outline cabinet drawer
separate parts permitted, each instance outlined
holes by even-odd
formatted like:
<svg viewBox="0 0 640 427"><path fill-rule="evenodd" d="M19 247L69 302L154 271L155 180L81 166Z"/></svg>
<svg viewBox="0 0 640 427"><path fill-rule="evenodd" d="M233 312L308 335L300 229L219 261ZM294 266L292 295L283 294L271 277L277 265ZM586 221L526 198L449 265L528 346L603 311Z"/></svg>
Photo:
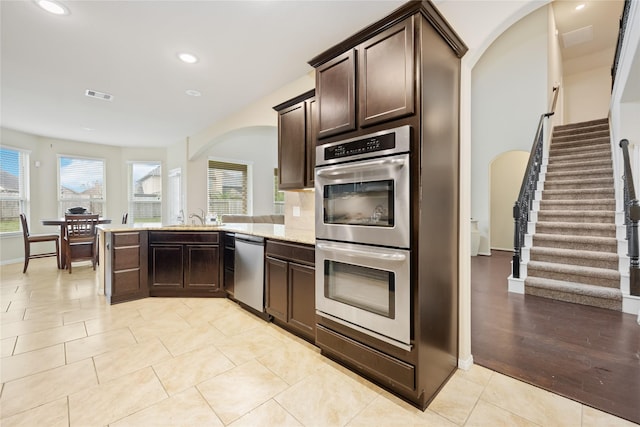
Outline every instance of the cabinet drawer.
<svg viewBox="0 0 640 427"><path fill-rule="evenodd" d="M322 349L336 356L360 370L364 370L366 374L374 377L386 384L391 383L411 391L415 389L415 367L411 365L347 337L337 333L318 324L317 329L316 344Z"/></svg>
<svg viewBox="0 0 640 427"><path fill-rule="evenodd" d="M113 294L119 296L123 294L127 294L134 293L140 291L141 278L140 277L140 269L133 269L113 273Z"/></svg>
<svg viewBox="0 0 640 427"><path fill-rule="evenodd" d="M149 241L150 244L167 244L182 243L186 244L193 243L198 243L219 244L219 232L175 232L153 231L150 232Z"/></svg>
<svg viewBox="0 0 640 427"><path fill-rule="evenodd" d="M140 241L140 232L132 232L130 233L113 233L113 246L115 247L130 246L134 246L139 245Z"/></svg>
<svg viewBox="0 0 640 427"><path fill-rule="evenodd" d="M276 241L267 240L265 249L266 255L273 256L277 258L282 258L302 263L314 265L315 263L315 248L310 246L294 244Z"/></svg>
<svg viewBox="0 0 640 427"><path fill-rule="evenodd" d="M114 247L113 252L113 270L116 271L137 268L140 266L139 248L138 246L130 246L128 247Z"/></svg>

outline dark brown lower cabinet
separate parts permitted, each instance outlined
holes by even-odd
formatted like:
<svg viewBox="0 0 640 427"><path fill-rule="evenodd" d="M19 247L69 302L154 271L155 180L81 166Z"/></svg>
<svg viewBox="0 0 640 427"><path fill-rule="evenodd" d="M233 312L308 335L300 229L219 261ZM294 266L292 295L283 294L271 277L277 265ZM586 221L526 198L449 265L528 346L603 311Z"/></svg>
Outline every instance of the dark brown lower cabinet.
<svg viewBox="0 0 640 427"><path fill-rule="evenodd" d="M147 238L147 231L132 231L130 232L105 232L101 238L105 240L104 244L105 284L105 294L110 303L115 303L133 300L147 297L149 293L147 283L147 249L148 245Z"/></svg>
<svg viewBox="0 0 640 427"><path fill-rule="evenodd" d="M222 297L226 296L222 284L222 252L219 242L220 232L179 232L151 231L149 238L149 296L165 296Z"/></svg>
<svg viewBox="0 0 640 427"><path fill-rule="evenodd" d="M316 327L315 312L315 252L314 247L277 241L267 240L266 247L265 274L265 304L267 313L273 316L275 323L290 330L311 342L315 342Z"/></svg>

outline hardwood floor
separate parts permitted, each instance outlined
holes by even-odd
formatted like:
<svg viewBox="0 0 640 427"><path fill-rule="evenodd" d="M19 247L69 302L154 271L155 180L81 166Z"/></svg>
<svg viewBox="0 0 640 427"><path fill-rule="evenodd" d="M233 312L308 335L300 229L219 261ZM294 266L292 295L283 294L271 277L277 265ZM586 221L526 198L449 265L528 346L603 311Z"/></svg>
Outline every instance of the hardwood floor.
<svg viewBox="0 0 640 427"><path fill-rule="evenodd" d="M640 424L640 327L635 316L614 311L527 295L511 294L507 292L507 279L510 273L511 252L494 251L491 257L483 256L473 257L471 271L472 301L472 353L477 364Z"/></svg>

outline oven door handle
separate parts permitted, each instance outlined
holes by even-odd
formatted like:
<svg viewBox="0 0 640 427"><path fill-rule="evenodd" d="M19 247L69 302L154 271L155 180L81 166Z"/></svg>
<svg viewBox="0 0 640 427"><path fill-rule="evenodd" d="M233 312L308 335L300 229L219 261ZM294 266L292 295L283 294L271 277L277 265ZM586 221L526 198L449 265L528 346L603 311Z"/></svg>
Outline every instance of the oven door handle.
<svg viewBox="0 0 640 427"><path fill-rule="evenodd" d="M363 162L359 162L356 164L351 164L328 167L317 170L317 176L328 176L333 177L350 174L363 171L370 171L372 167L389 166L399 169L405 165L405 159L394 158L396 159L383 159Z"/></svg>
<svg viewBox="0 0 640 427"><path fill-rule="evenodd" d="M400 262L407 260L405 254L392 251L385 251L377 247L374 252L355 249L343 248L343 247L325 243L316 243L316 247L321 250L339 252L346 256L373 259Z"/></svg>

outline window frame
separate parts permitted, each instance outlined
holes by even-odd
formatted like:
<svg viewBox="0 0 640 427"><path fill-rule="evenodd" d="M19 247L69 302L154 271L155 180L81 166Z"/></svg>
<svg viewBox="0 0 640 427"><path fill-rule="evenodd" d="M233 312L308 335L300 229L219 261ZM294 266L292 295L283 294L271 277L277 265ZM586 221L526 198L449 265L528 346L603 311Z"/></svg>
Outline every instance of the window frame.
<svg viewBox="0 0 640 427"><path fill-rule="evenodd" d="M94 203L99 203L101 206L101 210L100 214L102 217L106 217L107 195L107 181L106 177L107 165L107 160L104 158L99 158L83 156L63 154L57 154L56 164L57 176L57 191L58 213L60 217L64 217L66 209L61 205L65 202L76 200L80 203L76 206L79 206L89 201L89 204ZM102 162L102 184L101 199L80 199L82 198L75 199L71 198L65 199L62 198L61 163L63 158L68 159L83 160L98 161Z"/></svg>
<svg viewBox="0 0 640 427"><path fill-rule="evenodd" d="M18 181L18 197L14 198L5 198L0 194L0 201L11 200L18 200L18 210L26 215L29 226L30 224L30 160L31 150L28 150L12 146L3 144L0 149L13 151L18 153L19 156L18 161L19 170ZM13 237L23 235L18 213L17 220L18 226L17 230L13 231L0 232L0 238Z"/></svg>
<svg viewBox="0 0 640 427"><path fill-rule="evenodd" d="M211 195L210 186L209 174L211 162L227 163L234 165L238 165L246 167L246 190L245 199L246 211L243 215L253 215L253 163L255 162L244 160L215 157L209 157L207 160L206 185L206 207L205 211L206 215L216 215L218 216L226 214L224 213L211 211L210 208L211 204L210 195Z"/></svg>

